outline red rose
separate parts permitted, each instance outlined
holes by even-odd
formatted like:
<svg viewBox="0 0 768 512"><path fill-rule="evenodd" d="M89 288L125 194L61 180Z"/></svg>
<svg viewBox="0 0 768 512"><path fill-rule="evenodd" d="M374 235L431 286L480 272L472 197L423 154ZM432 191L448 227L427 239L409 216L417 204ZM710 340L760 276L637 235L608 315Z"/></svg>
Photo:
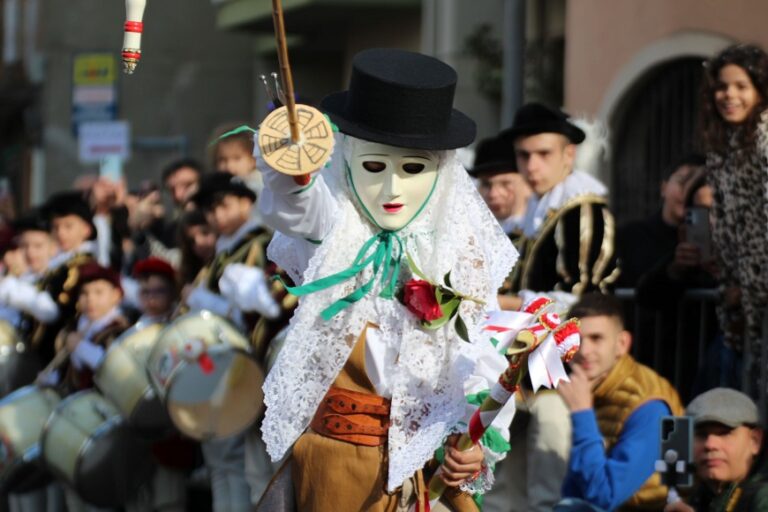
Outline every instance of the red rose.
<svg viewBox="0 0 768 512"><path fill-rule="evenodd" d="M411 280L405 283L404 292L404 300L406 307L420 319L429 322L436 320L442 317L443 313L436 298L435 287L429 282L422 280Z"/></svg>

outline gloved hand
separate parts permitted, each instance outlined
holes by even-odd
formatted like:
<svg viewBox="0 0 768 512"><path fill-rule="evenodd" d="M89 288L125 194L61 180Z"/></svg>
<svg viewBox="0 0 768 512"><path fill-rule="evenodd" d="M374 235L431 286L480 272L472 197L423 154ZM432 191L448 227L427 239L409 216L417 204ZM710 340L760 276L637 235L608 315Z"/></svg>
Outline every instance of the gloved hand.
<svg viewBox="0 0 768 512"><path fill-rule="evenodd" d="M220 316L227 317L231 308L229 303L225 297L214 293L202 286L198 286L189 294L186 301L191 310L198 311L203 310L207 310Z"/></svg>
<svg viewBox="0 0 768 512"><path fill-rule="evenodd" d="M226 267L219 283L219 287L222 293L242 311L254 311L269 319L277 318L280 314L280 307L270 293L268 279L262 269L241 264L231 264Z"/></svg>
<svg viewBox="0 0 768 512"><path fill-rule="evenodd" d="M94 371L99 367L104 356L105 351L103 347L93 343L89 340L83 338L77 345L70 355L70 358L74 367L79 370L85 367L87 367Z"/></svg>

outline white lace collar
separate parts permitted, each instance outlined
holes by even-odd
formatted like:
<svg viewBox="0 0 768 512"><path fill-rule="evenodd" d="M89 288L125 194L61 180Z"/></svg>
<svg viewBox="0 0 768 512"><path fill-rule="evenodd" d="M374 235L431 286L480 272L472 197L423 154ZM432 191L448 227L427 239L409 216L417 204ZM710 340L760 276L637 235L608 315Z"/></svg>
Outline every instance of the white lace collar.
<svg viewBox="0 0 768 512"><path fill-rule="evenodd" d="M96 335L121 315L121 309L117 306L98 319L92 321L84 315L81 315L78 320L77 327L77 332L83 332L83 339L85 340L92 341L92 337Z"/></svg>
<svg viewBox="0 0 768 512"><path fill-rule="evenodd" d="M221 235L218 238L216 242L216 254L228 251L238 243L245 235L259 226L260 222L258 218L251 217L248 221L241 226L236 232L229 236Z"/></svg>
<svg viewBox="0 0 768 512"><path fill-rule="evenodd" d="M52 270L66 263L77 254L83 253L94 254L96 247L95 243L89 240L84 242L74 250L64 252L60 252L49 261L48 269Z"/></svg>
<svg viewBox="0 0 768 512"><path fill-rule="evenodd" d="M586 195L607 196L607 188L598 180L586 172L575 170L560 183L540 198L533 194L529 200L526 216L523 225L524 235L530 238L536 235L550 213L556 211L575 197Z"/></svg>

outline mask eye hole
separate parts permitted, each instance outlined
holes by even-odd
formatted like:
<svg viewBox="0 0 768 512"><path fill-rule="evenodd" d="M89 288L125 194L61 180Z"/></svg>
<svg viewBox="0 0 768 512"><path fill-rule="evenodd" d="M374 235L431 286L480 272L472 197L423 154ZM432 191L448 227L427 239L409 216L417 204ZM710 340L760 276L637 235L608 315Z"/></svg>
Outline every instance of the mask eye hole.
<svg viewBox="0 0 768 512"><path fill-rule="evenodd" d="M386 169L386 165L384 162L372 161L366 161L362 163L364 169L372 173L378 173L383 171Z"/></svg>
<svg viewBox="0 0 768 512"><path fill-rule="evenodd" d="M425 164L419 163L405 163L402 167L405 172L409 174L417 174L421 172L426 168Z"/></svg>

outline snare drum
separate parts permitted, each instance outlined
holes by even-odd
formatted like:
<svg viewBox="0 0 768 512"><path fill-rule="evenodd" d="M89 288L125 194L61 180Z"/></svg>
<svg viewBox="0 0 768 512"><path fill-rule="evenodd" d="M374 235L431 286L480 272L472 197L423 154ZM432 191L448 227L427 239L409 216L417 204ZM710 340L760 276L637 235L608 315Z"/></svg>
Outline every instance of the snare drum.
<svg viewBox="0 0 768 512"><path fill-rule="evenodd" d="M166 406L173 423L181 432L194 439L205 440L230 436L242 432L256 420L263 408L263 372L251 353L247 340L237 329L224 319L205 310L180 316L162 331L149 358L148 368L151 379Z"/></svg>
<svg viewBox="0 0 768 512"><path fill-rule="evenodd" d="M6 321L0 320L0 396L5 396L15 390L32 383L41 369L39 358L22 342L13 326Z"/></svg>
<svg viewBox="0 0 768 512"><path fill-rule="evenodd" d="M139 441L129 430L116 407L94 390L88 390L73 394L62 401L56 408L44 428L41 441L43 461L50 470L67 484L85 501L94 506L107 507L120 506L136 495L137 490L152 474L152 461L148 445Z"/></svg>
<svg viewBox="0 0 768 512"><path fill-rule="evenodd" d="M141 434L153 437L165 434L172 427L165 408L150 382L147 372L147 360L159 333L163 328L163 324L156 323L147 325L137 325L127 331L112 343L101 365L94 376L95 383L104 396L115 405L129 426Z"/></svg>
<svg viewBox="0 0 768 512"><path fill-rule="evenodd" d="M59 395L50 388L42 388L32 385L17 390L0 401L0 490L14 492L24 492L46 484L50 476L41 463L40 450L40 438L47 419L60 401Z"/></svg>

